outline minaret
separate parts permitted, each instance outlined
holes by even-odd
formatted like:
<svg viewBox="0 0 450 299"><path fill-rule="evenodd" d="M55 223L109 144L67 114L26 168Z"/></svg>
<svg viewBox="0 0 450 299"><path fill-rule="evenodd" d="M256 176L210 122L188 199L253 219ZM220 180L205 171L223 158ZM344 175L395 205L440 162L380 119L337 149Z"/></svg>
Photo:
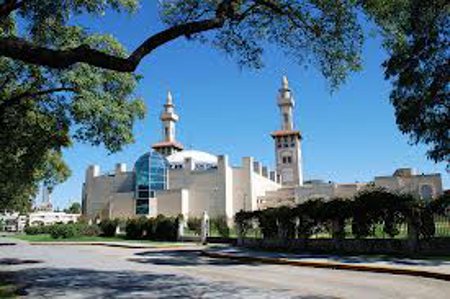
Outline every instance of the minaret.
<svg viewBox="0 0 450 299"><path fill-rule="evenodd" d="M183 146L176 141L176 123L178 122L179 118L174 109L173 98L170 90L167 94L166 102L164 105L164 109L161 115L160 119L162 123L163 133L162 131L163 141L153 145L152 148L156 151L165 156L168 156L176 152L183 150Z"/></svg>
<svg viewBox="0 0 450 299"><path fill-rule="evenodd" d="M289 84L287 77L283 75L282 84L278 94L277 103L280 110L281 122L281 130L275 131L271 135L275 142L275 149L277 170L282 178L282 184L286 186L296 186L303 185L303 183L301 149L301 136L300 131L294 130L293 110L295 106L295 102Z"/></svg>

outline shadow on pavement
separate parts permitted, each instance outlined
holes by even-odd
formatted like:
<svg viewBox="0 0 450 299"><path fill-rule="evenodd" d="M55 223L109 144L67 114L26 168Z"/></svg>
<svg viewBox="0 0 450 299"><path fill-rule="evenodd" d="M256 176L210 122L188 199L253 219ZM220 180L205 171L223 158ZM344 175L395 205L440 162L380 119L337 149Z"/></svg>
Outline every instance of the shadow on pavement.
<svg viewBox="0 0 450 299"><path fill-rule="evenodd" d="M275 258L284 258L298 260L321 259L347 264L369 264L383 262L393 265L422 266L450 266L450 261L437 258L428 258L400 256L370 255L350 255L328 254L295 253L289 253L269 251L254 250L243 248L232 247L222 251L222 249L211 250L209 251L216 252L240 255L255 256Z"/></svg>
<svg viewBox="0 0 450 299"><path fill-rule="evenodd" d="M200 251L195 251L172 250L170 251L147 251L136 253L134 254L140 257L133 258L129 258L128 261L146 264L162 265L173 266L202 266L206 265L229 266L242 264L242 262L229 260L225 259L214 259L200 256ZM253 265L257 266L259 264L255 263L249 265Z"/></svg>
<svg viewBox="0 0 450 299"><path fill-rule="evenodd" d="M25 259L7 258L2 258L4 259L0 259L0 265L12 265L31 264L35 264L42 263L42 261L37 260Z"/></svg>
<svg viewBox="0 0 450 299"><path fill-rule="evenodd" d="M42 297L50 298L59 297L96 298L134 298L138 297L145 298L201 298L205 297L226 298L286 298L292 295L280 290L267 290L256 288L247 288L230 283L216 282L207 282L187 276L168 274L150 273L135 271L99 271L84 269L29 268L9 273L14 276L16 285L22 285L21 294L31 298ZM315 299L327 299L331 297L306 296L294 298Z"/></svg>

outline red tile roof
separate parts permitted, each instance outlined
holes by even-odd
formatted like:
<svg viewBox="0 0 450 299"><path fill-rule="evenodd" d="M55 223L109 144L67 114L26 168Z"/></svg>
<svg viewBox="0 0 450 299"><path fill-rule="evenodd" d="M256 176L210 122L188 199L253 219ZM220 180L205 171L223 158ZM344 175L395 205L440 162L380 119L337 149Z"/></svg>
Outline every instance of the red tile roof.
<svg viewBox="0 0 450 299"><path fill-rule="evenodd" d="M287 136L295 135L301 137L301 135L300 131L296 130L279 130L271 133L271 135L272 137Z"/></svg>
<svg viewBox="0 0 450 299"><path fill-rule="evenodd" d="M152 145L152 147L153 149L167 147L173 147L178 149L182 149L184 148L182 144L177 142L169 142L163 141L165 142L160 142Z"/></svg>

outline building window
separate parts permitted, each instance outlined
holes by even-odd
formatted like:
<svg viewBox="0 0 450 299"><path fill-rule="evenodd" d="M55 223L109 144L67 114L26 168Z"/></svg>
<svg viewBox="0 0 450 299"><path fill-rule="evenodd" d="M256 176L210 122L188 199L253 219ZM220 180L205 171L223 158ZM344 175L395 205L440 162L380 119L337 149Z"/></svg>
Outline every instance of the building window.
<svg viewBox="0 0 450 299"><path fill-rule="evenodd" d="M169 165L166 159L160 154L156 152L147 153L140 157L135 164L135 186L136 208L136 214L140 215L149 214L148 199L154 197L154 191L163 190L167 189L167 173Z"/></svg>
<svg viewBox="0 0 450 299"><path fill-rule="evenodd" d="M136 202L136 215L148 215L149 213L149 200L147 199L137 199Z"/></svg>

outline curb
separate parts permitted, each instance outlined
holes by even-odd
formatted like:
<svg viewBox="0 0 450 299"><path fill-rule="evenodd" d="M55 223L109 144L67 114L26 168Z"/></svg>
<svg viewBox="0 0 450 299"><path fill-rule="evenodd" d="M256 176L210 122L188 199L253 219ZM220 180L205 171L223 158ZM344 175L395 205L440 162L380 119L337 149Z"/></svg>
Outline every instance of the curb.
<svg viewBox="0 0 450 299"><path fill-rule="evenodd" d="M166 247L162 246L160 247L154 246L139 245L123 244L111 243L97 242L30 242L27 244L34 246L101 246L118 248L133 249L149 249L172 250L200 250L198 249L186 248L183 246L168 246Z"/></svg>
<svg viewBox="0 0 450 299"><path fill-rule="evenodd" d="M395 268L371 266L345 264L325 262L296 261L282 258L276 258L256 257L237 255L222 253L215 253L202 250L200 255L212 258L218 258L234 260L250 263L275 264L280 265L287 265L301 267L323 268L326 269L343 270L363 272L379 273L410 276L436 279L446 281L450 281L450 274L433 272L421 270Z"/></svg>

